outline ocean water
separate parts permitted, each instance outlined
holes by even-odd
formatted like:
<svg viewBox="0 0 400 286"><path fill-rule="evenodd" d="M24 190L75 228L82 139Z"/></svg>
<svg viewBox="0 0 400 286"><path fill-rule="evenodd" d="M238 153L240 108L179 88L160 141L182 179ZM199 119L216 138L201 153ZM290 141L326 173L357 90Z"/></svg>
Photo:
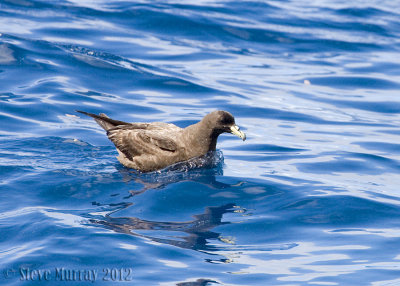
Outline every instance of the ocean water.
<svg viewBox="0 0 400 286"><path fill-rule="evenodd" d="M211 1L25 0L0 0L0 285L308 285L400 285L400 17L398 1L326 1ZM248 138L245 142L229 134L220 136L216 153L205 159L203 168L193 168L185 164L160 172L141 174L125 168L117 162L115 148L94 120L75 113L76 109L98 113L103 112L115 119L133 122L164 121L183 127L198 121L208 112L218 109L230 111Z"/></svg>

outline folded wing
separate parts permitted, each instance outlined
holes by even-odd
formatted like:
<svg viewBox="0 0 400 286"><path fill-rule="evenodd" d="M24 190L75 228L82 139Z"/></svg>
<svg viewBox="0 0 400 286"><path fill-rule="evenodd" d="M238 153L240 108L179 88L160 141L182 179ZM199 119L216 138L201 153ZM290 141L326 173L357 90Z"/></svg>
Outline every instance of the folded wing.
<svg viewBox="0 0 400 286"><path fill-rule="evenodd" d="M145 155L148 156L160 154L164 154L166 156L178 151L178 145L175 138L171 138L171 134L176 134L176 129L181 129L173 125L164 123L153 123L143 128L145 126L140 126L142 128L137 128L138 126L132 125L116 126L115 128L109 129L107 133L108 137L115 145L119 151L125 155L128 160L133 160L134 157ZM174 133L170 131L175 130Z"/></svg>

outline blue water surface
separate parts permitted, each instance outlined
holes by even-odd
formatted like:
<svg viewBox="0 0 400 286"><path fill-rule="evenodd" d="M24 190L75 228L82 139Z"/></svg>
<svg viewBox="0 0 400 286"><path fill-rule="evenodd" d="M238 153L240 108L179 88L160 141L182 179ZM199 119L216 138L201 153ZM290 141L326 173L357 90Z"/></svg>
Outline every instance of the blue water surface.
<svg viewBox="0 0 400 286"><path fill-rule="evenodd" d="M400 15L397 1L294 1L208 1L30 0L0 0L0 285L7 285L331 285L400 285L400 55ZM244 142L229 134L220 136L217 152L204 160L201 168L183 165L144 175L124 167L116 159L116 150L103 131L93 120L76 113L76 109L98 113L103 112L116 119L132 122L164 121L184 127L199 120L208 112L218 109L230 111L249 138Z"/></svg>

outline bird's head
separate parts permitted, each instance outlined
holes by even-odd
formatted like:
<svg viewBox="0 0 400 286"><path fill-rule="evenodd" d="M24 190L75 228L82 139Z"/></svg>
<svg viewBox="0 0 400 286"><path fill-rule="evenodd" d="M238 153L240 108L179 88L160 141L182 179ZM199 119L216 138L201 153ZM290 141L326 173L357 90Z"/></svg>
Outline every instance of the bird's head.
<svg viewBox="0 0 400 286"><path fill-rule="evenodd" d="M244 132L241 131L239 127L235 124L235 120L232 114L226 111L214 111L204 117L203 121L204 120L209 124L210 128L212 128L214 133L218 136L220 134L225 132L233 134L241 138L243 141L246 140L246 136Z"/></svg>

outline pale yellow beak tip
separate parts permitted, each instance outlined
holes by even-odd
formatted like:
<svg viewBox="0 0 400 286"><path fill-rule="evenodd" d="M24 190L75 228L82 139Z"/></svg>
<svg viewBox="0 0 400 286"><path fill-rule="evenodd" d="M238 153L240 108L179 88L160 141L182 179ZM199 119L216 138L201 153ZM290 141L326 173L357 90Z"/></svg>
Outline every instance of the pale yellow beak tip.
<svg viewBox="0 0 400 286"><path fill-rule="evenodd" d="M231 129L231 133L237 136L243 140L244 142L246 139L246 134L240 130L240 128L236 125L232 125L230 129Z"/></svg>

